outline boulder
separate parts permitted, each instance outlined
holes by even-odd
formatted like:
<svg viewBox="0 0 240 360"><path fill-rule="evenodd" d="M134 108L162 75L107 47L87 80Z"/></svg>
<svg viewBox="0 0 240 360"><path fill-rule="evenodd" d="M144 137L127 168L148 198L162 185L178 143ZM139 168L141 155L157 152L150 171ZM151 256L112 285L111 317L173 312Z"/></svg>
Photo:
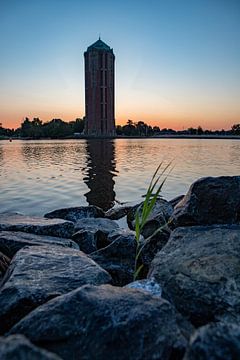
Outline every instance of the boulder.
<svg viewBox="0 0 240 360"><path fill-rule="evenodd" d="M169 201L170 203L173 207L173 208L183 199L185 195L180 195L174 198Z"/></svg>
<svg viewBox="0 0 240 360"><path fill-rule="evenodd" d="M200 328L192 335L188 348L184 357L184 360L229 360L240 359L240 326L235 324L217 323L206 325Z"/></svg>
<svg viewBox="0 0 240 360"><path fill-rule="evenodd" d="M12 231L0 231L0 250L9 257L12 258L16 253L19 250L25 246L49 245L55 245L72 248L79 249L78 245L73 241L71 239L39 235L17 231L16 232Z"/></svg>
<svg viewBox="0 0 240 360"><path fill-rule="evenodd" d="M3 360L61 360L60 357L43 349L41 349L33 345L25 336L21 335L12 335L5 338L0 337L0 359Z"/></svg>
<svg viewBox="0 0 240 360"><path fill-rule="evenodd" d="M187 343L176 323L176 315L173 307L169 302L141 291L104 285L99 287L87 285L50 301L33 311L12 328L10 333L20 333L26 335L34 344L38 344L50 351L55 352L64 359L75 359L92 360L103 359L126 360L181 359Z"/></svg>
<svg viewBox="0 0 240 360"><path fill-rule="evenodd" d="M44 215L44 217L49 218L59 218L75 222L81 219L86 218L96 218L100 217L102 218L105 216L104 211L100 208L96 206L90 205L92 206L86 206L74 207L58 209L48 213Z"/></svg>
<svg viewBox="0 0 240 360"><path fill-rule="evenodd" d="M131 210L133 206L129 205L122 205L120 206L116 206L112 208L105 212L105 217L112 220L118 220L122 218L127 215L130 210Z"/></svg>
<svg viewBox="0 0 240 360"><path fill-rule="evenodd" d="M7 270L10 264L10 259L4 254L0 251L0 279L1 279Z"/></svg>
<svg viewBox="0 0 240 360"><path fill-rule="evenodd" d="M19 321L23 317L32 310L50 299L68 292L83 285L88 284L100 285L111 281L111 276L92 260L83 253L77 250L58 246L31 246L19 250L13 259L3 280L0 289L0 330L2 334L10 329L12 325Z"/></svg>
<svg viewBox="0 0 240 360"><path fill-rule="evenodd" d="M100 248L107 246L109 243L108 239L108 235L113 232L119 230L118 224L114 221L108 219L98 218L87 218L78 221L75 225L75 232L71 238L79 245L80 250L88 254L95 251Z"/></svg>
<svg viewBox="0 0 240 360"><path fill-rule="evenodd" d="M204 227L202 226L179 228L173 231L168 242L156 256L153 261L149 273L149 277L154 277L161 285L163 289L163 296L175 304L176 308L194 324L197 326L206 324L211 321L216 321L222 318L227 314L228 320L236 318L240 312L240 226L236 225L216 225Z"/></svg>
<svg viewBox="0 0 240 360"><path fill-rule="evenodd" d="M221 224L229 224L240 223L240 176L223 176L219 177L208 177L200 179L193 183L185 196L175 207L171 220L173 227L184 226L202 225Z"/></svg>
<svg viewBox="0 0 240 360"><path fill-rule="evenodd" d="M39 235L46 235L67 238L71 237L73 233L74 226L72 222L61 220L63 219L48 219L40 217L31 217L16 213L0 213L0 230L5 231L18 231L32 233Z"/></svg>
<svg viewBox="0 0 240 360"><path fill-rule="evenodd" d="M143 247L141 257L142 257L142 261L148 268L158 251L160 251L167 242L170 236L171 231L167 225L159 227L154 225L151 228L151 221L150 221L146 224L147 226L144 230L144 234L146 235L147 228L150 231L148 232L153 234L148 237L148 236L144 239L141 242ZM158 229L160 230L156 233L157 228Z"/></svg>
<svg viewBox="0 0 240 360"><path fill-rule="evenodd" d="M148 218L148 220L143 229L142 233L145 238L148 237L153 234L156 229L166 224L168 221L173 212L173 206L167 201L161 198L158 198ZM141 215L141 211L143 204L144 203L142 203L135 206L128 212L127 219L128 225L131 230L135 230L135 215L138 207Z"/></svg>
<svg viewBox="0 0 240 360"><path fill-rule="evenodd" d="M113 284L119 286L123 286L127 284L133 280L136 250L136 242L134 233L125 232L122 235L118 233L113 233L112 237L109 237L110 244L108 246L90 254L91 258L95 261L112 276Z"/></svg>

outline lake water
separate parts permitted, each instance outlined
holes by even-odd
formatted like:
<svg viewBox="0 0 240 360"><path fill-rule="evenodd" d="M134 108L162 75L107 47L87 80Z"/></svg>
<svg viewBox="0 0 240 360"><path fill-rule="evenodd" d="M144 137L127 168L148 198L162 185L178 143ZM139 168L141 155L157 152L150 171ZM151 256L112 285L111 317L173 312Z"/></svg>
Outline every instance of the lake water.
<svg viewBox="0 0 240 360"><path fill-rule="evenodd" d="M162 194L167 200L186 192L193 181L204 176L240 175L240 140L200 139L117 139L115 140L76 140L12 141L14 142L0 141L0 212L7 211L15 211L27 214L40 215L57 208L93 204L108 210L114 203L131 201L138 202L146 191L150 180L158 164L163 160L165 164L173 160L175 166L165 183Z"/></svg>

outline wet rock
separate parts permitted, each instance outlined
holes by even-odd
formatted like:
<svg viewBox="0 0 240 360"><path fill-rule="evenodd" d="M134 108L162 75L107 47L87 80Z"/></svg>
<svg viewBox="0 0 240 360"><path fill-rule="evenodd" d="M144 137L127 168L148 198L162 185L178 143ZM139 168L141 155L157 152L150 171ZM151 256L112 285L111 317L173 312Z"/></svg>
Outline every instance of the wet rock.
<svg viewBox="0 0 240 360"><path fill-rule="evenodd" d="M173 207L173 208L183 199L185 195L180 195L174 198L169 201Z"/></svg>
<svg viewBox="0 0 240 360"><path fill-rule="evenodd" d="M183 226L221 224L232 224L240 222L240 176L224 176L220 177L208 177L200 179L193 183L185 197L175 206L174 212L171 220L174 227Z"/></svg>
<svg viewBox="0 0 240 360"><path fill-rule="evenodd" d="M127 215L130 210L131 210L133 206L129 205L120 205L122 206L117 206L112 208L105 212L105 217L112 220L117 220L122 218Z"/></svg>
<svg viewBox="0 0 240 360"><path fill-rule="evenodd" d="M59 219L48 219L40 217L31 217L16 213L0 213L0 230L5 231L18 231L32 233L39 235L46 235L67 238L71 237L73 233L74 226L72 222L66 221Z"/></svg>
<svg viewBox="0 0 240 360"><path fill-rule="evenodd" d="M100 285L111 281L110 275L83 253L77 250L55 246L33 246L26 247L18 251L11 263L1 285L0 292L0 331L3 333L10 329L11 326L35 308L52 298L61 295L85 284L89 284Z"/></svg>
<svg viewBox="0 0 240 360"><path fill-rule="evenodd" d="M136 250L136 242L134 234L126 234L122 236L114 233L112 239L110 236L110 241L113 240L108 246L95 252L91 253L91 258L95 261L112 276L113 284L119 286L123 286L127 284L133 280Z"/></svg>
<svg viewBox="0 0 240 360"><path fill-rule="evenodd" d="M158 297L133 289L126 289L104 285L99 287L91 286L85 286L50 301L32 312L11 329L11 333L18 333L25 334L36 344L56 353L64 359L80 359L89 360L110 358L115 360L172 359L181 359L186 347L186 340L182 335L177 325L174 309L170 303Z"/></svg>
<svg viewBox="0 0 240 360"><path fill-rule="evenodd" d="M184 360L229 360L240 359L240 326L235 324L218 323L216 324L209 324L198 329L191 338L189 346L184 357Z"/></svg>
<svg viewBox="0 0 240 360"><path fill-rule="evenodd" d="M149 277L154 277L161 285L163 289L163 296L173 302L177 309L193 323L197 326L206 324L211 321L216 321L227 314L228 318L239 316L240 312L240 226L236 225L217 225L213 226L203 227L202 226L179 228L173 231L168 242L161 251L157 254L152 263L149 273Z"/></svg>
<svg viewBox="0 0 240 360"><path fill-rule="evenodd" d="M125 288L130 288L140 290L149 293L154 296L158 296L161 297L162 291L162 289L160 285L156 282L154 278L149 278L151 279L144 279L132 282L126 285Z"/></svg>
<svg viewBox="0 0 240 360"><path fill-rule="evenodd" d="M49 245L55 245L72 248L79 249L78 245L73 241L71 239L55 237L39 235L29 233L9 231L0 231L0 251L1 251L11 258L16 254L16 252L25 246Z"/></svg>
<svg viewBox="0 0 240 360"><path fill-rule="evenodd" d="M75 222L81 219L86 218L96 218L101 217L102 219L105 215L104 211L100 208L96 206L90 205L92 206L86 206L74 207L58 209L48 213L44 215L44 217L49 218L59 218Z"/></svg>
<svg viewBox="0 0 240 360"><path fill-rule="evenodd" d="M88 254L93 252L108 245L109 244L108 237L109 234L119 229L118 224L112 220L99 218L95 219L91 218L87 218L81 220L76 223L75 228L75 232L71 238L78 244L80 249L84 252Z"/></svg>
<svg viewBox="0 0 240 360"><path fill-rule="evenodd" d="M0 337L0 359L3 360L57 360L61 360L60 357L43 349L41 349L33 345L27 338L22 335L12 335L5 338Z"/></svg>
<svg viewBox="0 0 240 360"><path fill-rule="evenodd" d="M7 270L10 264L10 259L4 254L0 251L0 279L1 279Z"/></svg>
<svg viewBox="0 0 240 360"><path fill-rule="evenodd" d="M147 222L144 227L142 233L145 238L148 237L153 234L156 229L166 224L173 212L173 206L167 201L161 198L159 198L156 202L149 217ZM143 203L133 207L129 212L127 216L127 220L129 228L132 230L136 229L135 228L135 215L138 208L140 208L140 215L141 213L141 209L143 205Z"/></svg>

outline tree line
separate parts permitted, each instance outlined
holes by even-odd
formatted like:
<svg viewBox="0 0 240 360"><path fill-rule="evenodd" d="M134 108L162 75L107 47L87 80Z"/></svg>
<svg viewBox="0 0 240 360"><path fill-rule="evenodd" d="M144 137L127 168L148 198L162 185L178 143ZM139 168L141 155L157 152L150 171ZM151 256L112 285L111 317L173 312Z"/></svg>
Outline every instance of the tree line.
<svg viewBox="0 0 240 360"><path fill-rule="evenodd" d="M0 122L0 137L15 137L35 139L48 138L70 138L75 136L84 135L84 119L78 118L74 121L66 122L61 119L53 119L50 121L44 122L38 118L33 118L31 121L27 116L18 129L8 129L3 127ZM240 135L240 124L234 124L230 130L225 131L224 129L212 131L213 130L204 130L200 125L196 128L191 127L187 129L179 131L169 128L161 128L158 126L151 126L142 121L135 122L129 119L125 125L116 125L116 132L118 136L137 136L146 137L160 135Z"/></svg>

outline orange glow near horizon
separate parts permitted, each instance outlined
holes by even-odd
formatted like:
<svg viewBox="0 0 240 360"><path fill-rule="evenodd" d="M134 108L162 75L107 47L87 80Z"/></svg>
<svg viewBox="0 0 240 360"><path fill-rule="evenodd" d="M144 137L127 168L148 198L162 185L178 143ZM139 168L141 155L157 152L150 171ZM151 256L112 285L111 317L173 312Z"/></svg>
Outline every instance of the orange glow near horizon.
<svg viewBox="0 0 240 360"><path fill-rule="evenodd" d="M232 125L240 122L240 114L228 111L228 112L219 111L215 113L210 113L203 115L198 115L190 112L168 113L161 112L158 114L149 111L149 113L142 111L134 112L129 110L125 113L116 112L116 125L125 125L128 119L130 119L134 122L143 121L149 125L154 126L159 126L161 129L166 128L171 128L177 130L182 130L191 127L197 127L200 125L203 129L218 130L224 129L226 130L230 129ZM44 122L50 121L54 118L59 118L68 122L84 116L84 111L74 112L65 111L59 112L42 111L30 112L19 114L13 110L13 111L0 112L0 122L4 128L19 128L25 117L29 117L31 119L35 117L39 117Z"/></svg>

